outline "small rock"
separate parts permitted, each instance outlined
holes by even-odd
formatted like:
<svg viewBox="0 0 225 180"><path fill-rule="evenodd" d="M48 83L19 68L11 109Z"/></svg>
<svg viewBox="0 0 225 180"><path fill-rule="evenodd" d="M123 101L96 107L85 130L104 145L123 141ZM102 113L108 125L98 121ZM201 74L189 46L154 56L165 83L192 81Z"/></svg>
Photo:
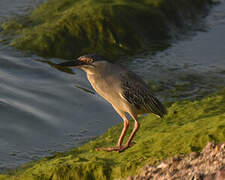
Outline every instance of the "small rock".
<svg viewBox="0 0 225 180"><path fill-rule="evenodd" d="M172 158L172 162L180 161L182 159L177 155Z"/></svg>
<svg viewBox="0 0 225 180"><path fill-rule="evenodd" d="M197 152L192 152L190 155L191 160L192 160L198 157L199 155L199 153Z"/></svg>
<svg viewBox="0 0 225 180"><path fill-rule="evenodd" d="M208 175L203 178L203 180L215 180L215 175L217 174L213 173L215 174Z"/></svg>
<svg viewBox="0 0 225 180"><path fill-rule="evenodd" d="M161 164L156 167L159 168L163 169L169 167L169 165L163 162Z"/></svg>
<svg viewBox="0 0 225 180"><path fill-rule="evenodd" d="M223 143L220 147L221 149L225 149L225 143Z"/></svg>
<svg viewBox="0 0 225 180"><path fill-rule="evenodd" d="M224 168L217 172L216 177L218 180L225 180L225 166Z"/></svg>
<svg viewBox="0 0 225 180"><path fill-rule="evenodd" d="M203 175L199 173L197 173L193 176L192 176L191 180L202 180L203 179Z"/></svg>
<svg viewBox="0 0 225 180"><path fill-rule="evenodd" d="M209 152L209 151L214 149L215 147L215 143L211 142L209 142L203 150L203 153Z"/></svg>
<svg viewBox="0 0 225 180"><path fill-rule="evenodd" d="M148 171L141 171L143 172L139 175L143 176L146 176L148 173Z"/></svg>

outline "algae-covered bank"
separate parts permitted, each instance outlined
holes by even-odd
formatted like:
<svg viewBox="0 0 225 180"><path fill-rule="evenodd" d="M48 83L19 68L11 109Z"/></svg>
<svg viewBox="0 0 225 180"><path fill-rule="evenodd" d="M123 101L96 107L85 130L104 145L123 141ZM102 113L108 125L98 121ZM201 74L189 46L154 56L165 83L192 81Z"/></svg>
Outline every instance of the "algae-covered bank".
<svg viewBox="0 0 225 180"><path fill-rule="evenodd" d="M176 154L186 154L195 151L200 151L209 141L220 142L225 141L225 89L217 93L206 97L198 101L183 101L172 104L168 109L168 114L162 119L150 115L140 118L141 128L134 140L136 143L133 147L122 153L112 152L103 152L95 151L95 148L101 146L110 146L114 145L123 125L121 124L112 128L99 137L82 146L65 153L58 153L50 157L44 158L35 162L29 163L14 171L9 172L9 174L0 176L0 180L41 180L73 180L82 179L86 180L95 179L114 179L128 176L137 172L140 168L149 163L152 164L156 163L160 160L165 159Z"/></svg>
<svg viewBox="0 0 225 180"><path fill-rule="evenodd" d="M6 35L4 41L8 41L11 45L21 49L36 53L43 56L70 58L76 56L87 53L100 53L106 56L117 56L126 53L132 53L147 48L153 42L170 39L176 30L185 26L187 21L192 21L205 10L211 0L121 0L49 0L32 11L30 14L24 17L14 18L1 24L0 30L2 34Z"/></svg>

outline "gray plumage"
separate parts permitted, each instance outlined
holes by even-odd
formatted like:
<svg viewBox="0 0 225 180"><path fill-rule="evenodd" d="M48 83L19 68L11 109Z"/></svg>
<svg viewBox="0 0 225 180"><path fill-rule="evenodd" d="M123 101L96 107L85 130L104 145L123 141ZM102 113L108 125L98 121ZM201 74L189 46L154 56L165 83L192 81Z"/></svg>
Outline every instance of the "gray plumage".
<svg viewBox="0 0 225 180"><path fill-rule="evenodd" d="M153 113L161 117L167 113L165 108L160 102L153 94L150 89L146 84L139 76L120 65L111 63L98 56L94 55L87 55L79 57L76 61L65 62L58 65L64 66L68 66L77 67L82 69L87 73L87 77L95 91L108 101L113 106L117 113L121 116L124 121L124 127L121 134L116 147L108 148L102 148L99 150L111 151L115 150L121 152L131 146L131 141L133 138L139 127L139 124L137 118L137 114L149 113ZM125 146L123 148L121 145L123 141L124 136L127 130L129 125L129 121L126 116L126 113L129 113L131 117L135 120L135 125L133 130Z"/></svg>
<svg viewBox="0 0 225 180"><path fill-rule="evenodd" d="M150 89L142 79L134 73L126 69L122 66L105 61L98 61L93 63L94 68L83 68L87 73L87 77L94 89L115 107L119 107L119 109L128 113L132 110L136 114L149 113L153 113L161 117L167 112L164 107L159 101L153 94ZM124 106L129 106L125 108Z"/></svg>

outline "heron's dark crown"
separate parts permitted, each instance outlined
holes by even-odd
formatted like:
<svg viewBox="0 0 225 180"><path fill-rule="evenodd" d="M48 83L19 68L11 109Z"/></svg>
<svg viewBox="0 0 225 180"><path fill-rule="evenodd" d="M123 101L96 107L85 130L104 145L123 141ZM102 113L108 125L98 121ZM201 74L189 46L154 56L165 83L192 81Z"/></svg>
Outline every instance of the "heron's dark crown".
<svg viewBox="0 0 225 180"><path fill-rule="evenodd" d="M86 55L80 56L78 59L78 60L90 63L92 63L96 61L100 61L105 59L104 58L96 54L88 54Z"/></svg>

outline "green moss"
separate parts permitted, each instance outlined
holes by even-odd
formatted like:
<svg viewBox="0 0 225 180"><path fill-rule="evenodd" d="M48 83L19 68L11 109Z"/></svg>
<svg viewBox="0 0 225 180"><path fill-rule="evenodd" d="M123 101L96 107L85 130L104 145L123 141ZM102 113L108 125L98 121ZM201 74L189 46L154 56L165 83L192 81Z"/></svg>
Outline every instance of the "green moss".
<svg viewBox="0 0 225 180"><path fill-rule="evenodd" d="M10 176L5 175L0 175L0 180L5 180L11 177L8 177Z"/></svg>
<svg viewBox="0 0 225 180"><path fill-rule="evenodd" d="M65 153L58 153L50 157L44 158L38 161L27 164L14 172L9 172L12 174L6 179L23 180L46 180L91 179L112 179L120 177L125 177L135 173L142 167L148 163L154 164L161 160L175 155L176 154L186 154L195 151L200 151L209 141L220 142L225 141L225 89L218 93L198 101L183 101L172 104L168 109L168 114L162 120L152 115L140 118L141 127L134 140L136 143L133 147L120 154L116 152L96 152L94 148L101 146L111 146L115 145L118 137L122 128L122 123L110 129L105 133L97 138L82 146Z"/></svg>
<svg viewBox="0 0 225 180"><path fill-rule="evenodd" d="M197 0L193 1L185 0L136 0L132 1L128 0L55 0L49 0L33 11L29 16L14 20L10 20L1 26L3 33L12 33L17 36L9 42L15 47L37 53L43 56L49 56L69 58L87 53L99 53L108 56L117 56L126 53L133 53L139 50L147 48L152 42L164 40L169 38L171 23L178 27L184 25L184 19L191 19L193 14L194 9L198 9L198 15L201 8L202 9L209 0Z"/></svg>

